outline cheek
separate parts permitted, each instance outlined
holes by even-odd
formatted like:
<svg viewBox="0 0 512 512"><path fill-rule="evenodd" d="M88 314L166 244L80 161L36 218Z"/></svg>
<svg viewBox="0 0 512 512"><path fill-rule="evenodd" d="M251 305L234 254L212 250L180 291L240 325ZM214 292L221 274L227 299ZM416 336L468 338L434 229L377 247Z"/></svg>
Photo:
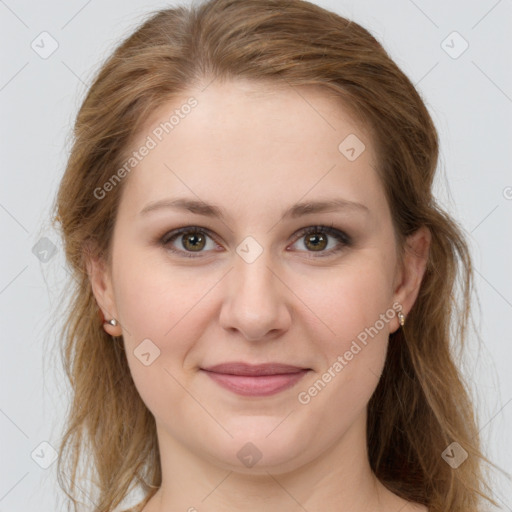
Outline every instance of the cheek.
<svg viewBox="0 0 512 512"><path fill-rule="evenodd" d="M197 342L203 335L213 315L211 299L216 285L220 281L225 271L219 270L192 268L180 268L165 261L147 263L144 257L137 257L135 251L126 253L131 256L118 256L115 276L116 304L122 325L125 348L132 376L140 395L150 410L159 411L158 400L164 397L169 398L177 405L186 396L179 384L171 377L175 375L179 382L183 382L183 372L188 361L187 356L194 348ZM147 367L144 362L151 362Z"/></svg>
<svg viewBox="0 0 512 512"><path fill-rule="evenodd" d="M367 272L341 273L336 283L327 287L330 300L326 301L324 310L318 310L318 314L336 332L334 336L321 325L315 332L328 333L316 337L316 350L321 352L321 363L317 366L315 374L297 390L297 401L304 417L305 437L322 433L319 443L326 446L348 430L353 423L364 411L378 383L385 362L388 343L389 323L379 318L387 312L390 318L393 313L383 278L381 273L367 269ZM314 297L310 294L309 299L313 303Z"/></svg>
<svg viewBox="0 0 512 512"><path fill-rule="evenodd" d="M390 283L389 266L385 259L373 254L359 255L329 272L317 273L317 275L301 275L291 286L309 310L315 330L321 334L323 349L330 357L349 348L351 342L361 334L360 338L364 339L365 330L377 324L377 328L387 337L390 327L389 322L395 310L390 310L392 303L392 288ZM388 317L383 325L380 319L387 311ZM312 284L304 285L304 281Z"/></svg>
<svg viewBox="0 0 512 512"><path fill-rule="evenodd" d="M208 305L206 293L219 279L210 274L204 274L204 280L196 276L191 281L192 269L185 270L174 267L164 261L159 263L152 261L150 265L145 258L137 255L136 251L126 251L117 255L116 265L114 275L116 305L123 328L124 343L131 374L139 394L150 411L156 416L170 414L169 403L173 404L174 409L186 406L187 396L178 382L183 382L182 365L195 340L199 339L204 327L201 322L206 321L208 314L205 309Z"/></svg>
<svg viewBox="0 0 512 512"><path fill-rule="evenodd" d="M119 257L115 275L116 304L120 318L128 334L124 337L135 343L142 338L153 338L163 341L171 337L185 325L193 329L197 326L197 322L190 322L191 317L197 318L197 307L208 302L206 294L220 278L216 273L188 268L173 267L164 261L150 262L132 255L131 257Z"/></svg>
<svg viewBox="0 0 512 512"><path fill-rule="evenodd" d="M325 282L323 298L310 291L304 302L317 305L315 312L335 333L334 335L320 323L315 332L327 333L316 337L316 349L322 353L321 364L309 381L300 387L297 398L311 422L311 429L323 429L328 433L326 439L330 439L345 431L366 406L378 383L386 358L390 325L395 313L392 306L386 275L382 266L369 265L338 273L338 279Z"/></svg>
<svg viewBox="0 0 512 512"><path fill-rule="evenodd" d="M312 333L323 333L316 336L316 348L321 354L321 363L316 374L299 390L305 393L300 401L313 414L320 418L331 417L333 425L339 425L338 411L346 411L343 428L365 407L377 384L385 362L390 326L395 314L392 305L392 290L390 278L390 261L381 255L368 251L365 255L359 254L357 258L341 266L328 278L322 279L319 286L303 288L301 297L321 320ZM329 404L329 411L325 412L325 404Z"/></svg>

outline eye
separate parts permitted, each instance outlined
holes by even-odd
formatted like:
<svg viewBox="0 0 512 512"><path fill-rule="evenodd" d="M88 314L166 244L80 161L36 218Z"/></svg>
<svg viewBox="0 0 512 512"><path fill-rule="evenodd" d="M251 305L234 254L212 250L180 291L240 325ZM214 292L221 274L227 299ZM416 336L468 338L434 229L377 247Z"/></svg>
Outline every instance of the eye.
<svg viewBox="0 0 512 512"><path fill-rule="evenodd" d="M159 241L166 249L176 254L191 258L198 257L209 249L216 250L216 244L212 237L209 233L208 229L195 226L188 226L166 233ZM302 229L295 238L294 244L303 237L304 239L302 246L309 250L305 252L318 253L314 256L322 257L329 256L339 252L345 247L350 246L352 242L350 237L343 232L331 226L320 226L312 226ZM329 244L329 238L333 238L338 243L333 243L334 247L332 247L326 251ZM181 248L176 248L175 243L181 244ZM208 239L212 240L208 248Z"/></svg>
<svg viewBox="0 0 512 512"><path fill-rule="evenodd" d="M317 226L312 226L305 228L299 232L298 240L303 239L302 245L307 249L312 249L305 252L318 253L318 257L324 257L332 255L339 252L345 247L350 246L352 242L350 237L345 233L331 226L326 226L321 225ZM333 247L326 251L325 249L329 244L329 239L330 237L335 239L338 243L332 243Z"/></svg>
<svg viewBox="0 0 512 512"><path fill-rule="evenodd" d="M162 245L172 252L189 258L199 257L204 248L207 247L207 239L211 237L206 229L194 226L189 226L169 232L162 237L160 241ZM186 250L181 249L177 249L171 245L178 238L177 242ZM212 243L209 249L215 249L215 244L212 238ZM193 253L200 253L196 255Z"/></svg>

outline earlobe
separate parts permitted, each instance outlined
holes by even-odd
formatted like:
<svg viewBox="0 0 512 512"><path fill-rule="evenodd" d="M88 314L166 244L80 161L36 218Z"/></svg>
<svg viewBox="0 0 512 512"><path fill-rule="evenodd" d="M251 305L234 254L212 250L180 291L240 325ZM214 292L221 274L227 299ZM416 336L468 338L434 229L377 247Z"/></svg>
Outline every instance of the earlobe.
<svg viewBox="0 0 512 512"><path fill-rule="evenodd" d="M402 312L406 316L413 306L419 293L423 277L426 271L429 255L431 240L431 232L426 226L422 226L406 239L402 268L400 269L398 282L395 287L394 294L394 300L398 302L402 305ZM399 328L400 324L397 318L395 330Z"/></svg>
<svg viewBox="0 0 512 512"><path fill-rule="evenodd" d="M105 331L112 336L120 336L122 332L121 327L117 319L117 311L115 303L111 275L104 258L97 256L89 255L86 259L86 267L93 294L99 307L101 322Z"/></svg>
<svg viewBox="0 0 512 512"><path fill-rule="evenodd" d="M117 336L121 336L122 332L121 326L119 325L118 321L114 318L113 318L109 320L105 320L103 323L103 327L106 332L112 336L117 337Z"/></svg>

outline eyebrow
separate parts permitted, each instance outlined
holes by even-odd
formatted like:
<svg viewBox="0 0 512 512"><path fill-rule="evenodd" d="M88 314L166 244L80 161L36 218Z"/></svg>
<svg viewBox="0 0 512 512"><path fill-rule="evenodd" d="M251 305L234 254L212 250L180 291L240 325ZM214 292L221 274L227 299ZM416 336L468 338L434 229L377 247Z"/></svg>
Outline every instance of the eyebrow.
<svg viewBox="0 0 512 512"><path fill-rule="evenodd" d="M363 204L339 198L329 199L296 203L282 213L282 219L292 219L311 214L326 212L341 211L360 212L368 215L370 212L369 208ZM139 215L145 215L151 212L163 209L171 209L182 210L209 217L225 220L226 216L222 207L206 203L203 201L184 198L177 198L175 199L165 199L149 203L140 211Z"/></svg>

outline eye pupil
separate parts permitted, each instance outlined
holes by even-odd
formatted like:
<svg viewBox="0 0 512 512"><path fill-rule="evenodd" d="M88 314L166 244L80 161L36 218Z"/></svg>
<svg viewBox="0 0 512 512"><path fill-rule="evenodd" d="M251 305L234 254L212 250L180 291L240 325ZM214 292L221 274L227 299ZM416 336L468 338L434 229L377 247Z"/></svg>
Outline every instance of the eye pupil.
<svg viewBox="0 0 512 512"><path fill-rule="evenodd" d="M205 240L205 236L201 235L187 233L182 237L183 245L188 249L196 250L200 250L204 248ZM188 245L189 241L191 244L190 246Z"/></svg>
<svg viewBox="0 0 512 512"><path fill-rule="evenodd" d="M318 251L324 249L327 243L326 237L325 234L312 234L308 236L307 235L305 243L306 247L309 247L307 242L313 242L313 246L312 247L314 251Z"/></svg>

